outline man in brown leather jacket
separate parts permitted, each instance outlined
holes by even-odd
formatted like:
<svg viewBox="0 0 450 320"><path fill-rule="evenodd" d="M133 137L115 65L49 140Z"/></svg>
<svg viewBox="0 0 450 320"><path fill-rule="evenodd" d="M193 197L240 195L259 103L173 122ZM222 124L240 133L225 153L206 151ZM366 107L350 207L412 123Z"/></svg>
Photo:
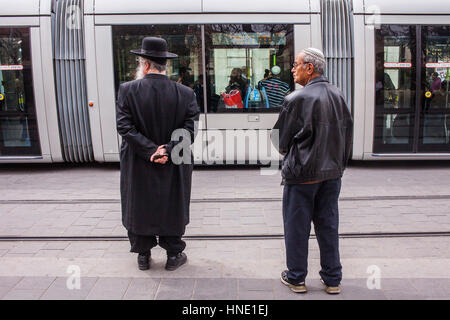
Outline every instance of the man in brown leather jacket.
<svg viewBox="0 0 450 320"><path fill-rule="evenodd" d="M285 98L278 120L274 127L279 133L278 145L280 153L284 156L282 168L282 175L284 187L283 202L283 215L287 264L288 270L282 272L280 280L294 292L307 292L305 281L307 272L308 244L312 220L314 224L315 232L319 244L321 266L320 277L326 288L326 292L331 294L340 292L339 284L342 278L338 241L338 202L343 172L350 157L352 137L352 118L342 93L323 76L325 58L320 50L312 48L302 50L297 56L292 69L294 81L305 87L292 93Z"/></svg>

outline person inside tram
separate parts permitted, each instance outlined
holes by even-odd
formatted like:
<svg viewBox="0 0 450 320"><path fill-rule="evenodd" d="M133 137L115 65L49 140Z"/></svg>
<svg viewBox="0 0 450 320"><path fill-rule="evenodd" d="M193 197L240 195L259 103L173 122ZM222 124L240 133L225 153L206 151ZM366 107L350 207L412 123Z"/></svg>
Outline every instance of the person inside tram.
<svg viewBox="0 0 450 320"><path fill-rule="evenodd" d="M244 81L248 84L250 81L251 80L247 77L248 71L248 70L247 66L242 66L241 69L241 76Z"/></svg>
<svg viewBox="0 0 450 320"><path fill-rule="evenodd" d="M192 69L183 66L179 68L179 77L177 81L177 82L189 87L193 88L193 84L191 80L191 76L189 71L193 70Z"/></svg>
<svg viewBox="0 0 450 320"><path fill-rule="evenodd" d="M425 110L424 124L424 141L431 143L444 143L446 139L446 124L445 115L440 113L432 113L430 109L445 108L448 101L446 95L447 82L443 81L440 85L439 90L433 92L433 96L429 99L429 108Z"/></svg>
<svg viewBox="0 0 450 320"><path fill-rule="evenodd" d="M437 72L433 72L431 78L431 87L432 93L438 92L441 88L441 80L438 73Z"/></svg>
<svg viewBox="0 0 450 320"><path fill-rule="evenodd" d="M204 105L203 86L203 75L199 75L198 79L195 82L193 87L194 93L195 93L198 105L200 106L201 112L204 112Z"/></svg>
<svg viewBox="0 0 450 320"><path fill-rule="evenodd" d="M271 69L270 76L266 79L264 79L258 82L258 88L260 89L264 88L266 92L269 103L271 108L276 107L280 107L283 101L285 96L289 93L290 89L290 85L280 80L279 76L281 72L281 68L278 66L273 66Z"/></svg>
<svg viewBox="0 0 450 320"><path fill-rule="evenodd" d="M271 77L271 74L269 69L265 69L265 71L263 79L264 80L270 79L268 78Z"/></svg>
<svg viewBox="0 0 450 320"><path fill-rule="evenodd" d="M247 81L242 78L242 70L239 68L233 68L231 72L230 77L229 83L225 90L226 93L229 93L234 90L239 90L240 95L241 105L247 91L248 85Z"/></svg>
<svg viewBox="0 0 450 320"><path fill-rule="evenodd" d="M389 74L386 72L383 65L384 53L379 53L377 56L376 71L376 83L375 87L376 91L376 105L394 104L395 100L394 96L394 92L396 89Z"/></svg>
<svg viewBox="0 0 450 320"><path fill-rule="evenodd" d="M433 108L447 108L446 103L448 104L448 99L447 94L448 96L447 87L447 81L445 80L443 81L442 81L440 89L435 92L434 93L431 100L430 107Z"/></svg>

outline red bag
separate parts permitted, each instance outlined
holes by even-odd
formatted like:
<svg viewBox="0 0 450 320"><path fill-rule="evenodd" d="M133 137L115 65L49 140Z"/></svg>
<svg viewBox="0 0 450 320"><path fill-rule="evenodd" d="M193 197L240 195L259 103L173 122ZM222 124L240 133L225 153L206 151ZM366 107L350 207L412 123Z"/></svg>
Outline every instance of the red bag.
<svg viewBox="0 0 450 320"><path fill-rule="evenodd" d="M220 93L223 98L226 108L243 108L242 98L239 90L238 89L234 89L228 93Z"/></svg>

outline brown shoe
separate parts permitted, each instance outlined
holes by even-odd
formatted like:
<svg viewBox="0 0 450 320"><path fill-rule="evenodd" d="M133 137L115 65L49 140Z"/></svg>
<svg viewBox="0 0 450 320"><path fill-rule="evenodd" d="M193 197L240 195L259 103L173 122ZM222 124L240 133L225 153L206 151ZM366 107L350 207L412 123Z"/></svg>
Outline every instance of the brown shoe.
<svg viewBox="0 0 450 320"><path fill-rule="evenodd" d="M281 282L290 288L291 290L292 291L296 293L303 293L307 292L307 288L305 284L305 282L297 283L293 283L288 279L287 274L287 270L286 270L281 273L281 279L280 277Z"/></svg>
<svg viewBox="0 0 450 320"><path fill-rule="evenodd" d="M325 287L325 289L326 293L331 294L338 294L342 291L340 291L340 287L338 286L330 286L326 285L322 279L321 278L321 282Z"/></svg>

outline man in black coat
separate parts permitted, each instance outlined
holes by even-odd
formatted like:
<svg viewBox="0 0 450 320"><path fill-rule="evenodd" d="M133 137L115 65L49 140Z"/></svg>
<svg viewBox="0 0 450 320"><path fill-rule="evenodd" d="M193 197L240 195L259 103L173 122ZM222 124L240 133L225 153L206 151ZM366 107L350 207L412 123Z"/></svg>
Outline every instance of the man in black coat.
<svg viewBox="0 0 450 320"><path fill-rule="evenodd" d="M150 268L151 249L158 244L156 236L159 236L159 245L167 251L166 270L174 270L186 262L187 258L183 251L186 245L181 238L189 221L189 212L193 158L189 147L194 141L195 124L199 117L199 110L195 95L192 89L170 80L166 75L166 60L178 56L167 51L167 43L163 38L145 37L142 43L142 49L130 51L140 57L136 80L120 84L117 100L117 129L122 138L120 166L120 183L123 226L127 229L132 252L138 253L138 261L139 269L146 270Z"/></svg>
<svg viewBox="0 0 450 320"><path fill-rule="evenodd" d="M292 70L294 81L305 87L292 93L285 98L274 130L278 130L279 137L278 146L280 152L284 157L282 167L282 175L284 187L283 200L283 216L287 264L288 270L281 273L281 281L295 292L307 292L305 281L307 272L308 244L312 220L320 249L321 277L327 293L335 294L340 292L339 284L342 278L338 241L338 201L341 184L341 178L350 156L352 137L352 118L342 93L323 76L325 58L319 49L309 48L302 51L297 55Z"/></svg>

